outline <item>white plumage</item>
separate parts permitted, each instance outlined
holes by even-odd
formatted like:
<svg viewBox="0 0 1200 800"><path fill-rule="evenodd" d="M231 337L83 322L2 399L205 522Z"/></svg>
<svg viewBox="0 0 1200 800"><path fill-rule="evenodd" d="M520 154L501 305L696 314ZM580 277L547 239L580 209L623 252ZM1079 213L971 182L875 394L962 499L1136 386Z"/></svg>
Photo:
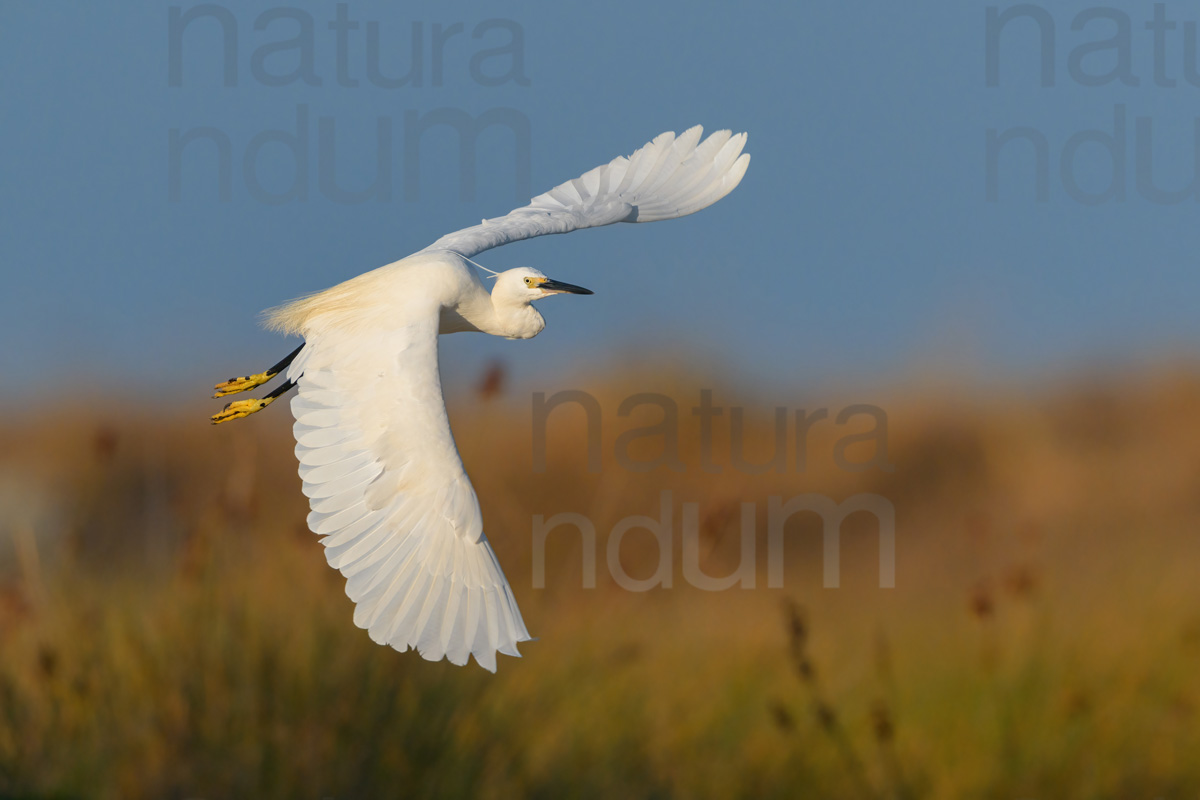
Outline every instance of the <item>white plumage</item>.
<svg viewBox="0 0 1200 800"><path fill-rule="evenodd" d="M300 389L291 402L303 490L310 499L309 527L323 538L327 560L347 578L346 593L356 604L354 620L378 643L419 650L426 658L464 664L471 652L486 669L496 669L496 651L517 656L516 643L529 637L510 589L483 533L480 507L453 442L441 394L437 357L437 314L431 311L406 326L349 337L314 333L289 371Z"/></svg>
<svg viewBox="0 0 1200 800"><path fill-rule="evenodd" d="M693 126L678 137L672 132L663 133L629 157L619 157L533 199L529 205L498 218L444 236L424 250L449 249L467 257L504 244L541 235L562 233L620 222L649 222L686 216L714 204L737 186L749 165L749 154L742 154L747 134L732 135L730 131L716 131L700 144L702 126Z"/></svg>
<svg viewBox="0 0 1200 800"><path fill-rule="evenodd" d="M287 379L299 387L291 404L304 494L310 498L309 528L322 537L328 562L347 578L346 594L357 604L353 620L375 640L403 651L414 647L424 658L465 664L469 655L494 672L497 652L518 656L517 644L530 638L513 595L487 539L477 498L458 454L447 419L438 370L437 335L472 330L514 338L532 338L545 323L531 302L553 293L591 293L550 279L537 270L523 267L500 274L490 292L467 259L487 249L522 239L621 222L645 222L685 216L713 204L733 189L746 171L750 156L741 153L747 136L720 130L702 142L699 125L679 136L663 133L628 158L618 158L534 199L528 206L446 236L412 256L268 312L268 326L304 337L305 343L287 369Z"/></svg>

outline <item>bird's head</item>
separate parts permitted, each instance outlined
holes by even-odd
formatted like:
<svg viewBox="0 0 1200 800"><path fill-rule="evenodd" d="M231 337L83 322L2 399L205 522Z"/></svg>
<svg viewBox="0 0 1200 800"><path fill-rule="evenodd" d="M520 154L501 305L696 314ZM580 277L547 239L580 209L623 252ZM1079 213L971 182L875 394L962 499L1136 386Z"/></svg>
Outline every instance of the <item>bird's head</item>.
<svg viewBox="0 0 1200 800"><path fill-rule="evenodd" d="M492 292L493 298L524 305L554 294L564 293L584 295L590 295L594 293L585 288L551 279L538 270L530 267L518 267L499 274Z"/></svg>

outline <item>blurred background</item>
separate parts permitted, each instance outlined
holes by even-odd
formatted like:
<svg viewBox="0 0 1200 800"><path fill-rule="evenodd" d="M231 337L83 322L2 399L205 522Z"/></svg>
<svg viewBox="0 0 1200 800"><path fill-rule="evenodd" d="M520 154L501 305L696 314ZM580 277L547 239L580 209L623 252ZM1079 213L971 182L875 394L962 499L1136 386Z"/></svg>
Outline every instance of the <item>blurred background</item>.
<svg viewBox="0 0 1200 800"><path fill-rule="evenodd" d="M494 6L356 1L342 4L161 4L115 8L54 2L0 5L0 242L7 285L0 311L0 797L32 797L676 796L1192 798L1200 794L1200 582L1200 429L1198 171L1193 7L1169 3L1128 11L1071 3L794 4L742 8L713 3ZM528 264L597 293L546 302L547 334L523 343L464 336L443 340L442 365L456 438L534 642L492 675L378 647L351 623L352 606L307 526L285 408L212 429L212 383L265 368L295 346L257 328L259 310L397 259L674 129L748 130L752 164L741 186L712 209L665 225L621 225L511 245L481 257L493 270ZM874 494L895 511L895 588L879 585L879 522L861 512L844 520L839 586L825 588L820 520L799 514L786 523L782 589L768 587L767 507L807 492L842 502ZM631 593L604 558L612 529L631 515L658 516L664 490L674 503L670 586ZM744 541L755 542L755 587L703 592L683 577L679 504L698 503L701 571L719 577L738 570ZM546 468L535 460L534 395L586 390L600 406L601 469L589 469L585 415L565 407L548 418ZM597 529L597 586L584 589L587 542L567 526L548 536L544 587L534 573L534 517L582 513ZM652 406L621 415L622 401L648 391L672 400L681 468L634 469L670 447L665 437L628 435L662 419ZM645 579L666 559L647 530L632 530L619 547L621 571ZM708 471L696 407L707 390L721 409ZM784 468L756 474L736 464L737 439L753 463L785 450ZM864 404L882 413L835 421L842 410ZM828 413L804 434L794 417Z"/></svg>

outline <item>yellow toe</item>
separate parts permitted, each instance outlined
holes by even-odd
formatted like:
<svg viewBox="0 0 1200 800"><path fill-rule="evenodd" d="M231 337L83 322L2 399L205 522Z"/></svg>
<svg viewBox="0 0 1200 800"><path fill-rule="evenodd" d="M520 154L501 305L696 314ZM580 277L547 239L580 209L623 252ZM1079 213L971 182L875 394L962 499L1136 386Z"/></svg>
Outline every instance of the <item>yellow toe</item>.
<svg viewBox="0 0 1200 800"><path fill-rule="evenodd" d="M214 387L216 391L213 398L217 398L249 390L268 382L276 373L264 372L253 375L234 378L218 384Z"/></svg>
<svg viewBox="0 0 1200 800"><path fill-rule="evenodd" d="M224 409L211 417L212 424L218 424L227 421L248 416L261 410L273 402L275 398L265 398L263 399L246 399L232 402L226 405Z"/></svg>

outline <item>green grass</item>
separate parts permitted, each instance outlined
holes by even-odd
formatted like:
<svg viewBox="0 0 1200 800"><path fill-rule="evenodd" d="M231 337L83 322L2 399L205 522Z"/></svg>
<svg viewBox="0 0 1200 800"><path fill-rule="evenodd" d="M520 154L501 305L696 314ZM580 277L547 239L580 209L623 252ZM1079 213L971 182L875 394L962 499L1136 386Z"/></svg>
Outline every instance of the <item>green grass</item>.
<svg viewBox="0 0 1200 800"><path fill-rule="evenodd" d="M531 473L527 413L503 433L483 430L492 407L457 419L460 446L481 496L487 525L534 636L521 660L502 658L497 676L378 647L351 623L352 606L307 531L283 415L210 429L190 420L149 420L113 426L98 414L51 413L0 433L6 460L25 466L3 512L14 547L0 566L0 797L192 798L561 797L1193 798L1200 795L1200 584L1196 580L1200 423L1189 413L1200 393L1190 381L1151 384L1104 418L1105 439L1078 424L1083 411L1098 405L1097 388L998 408L957 404L943 409L900 398L889 406L894 474L848 474L829 466L827 441L813 440L814 465L808 473L755 479L688 472L630 476L613 468L596 477L570 458L579 431L555 429L550 474ZM633 595L615 585L602 564L599 588L581 590L578 545L565 536L550 544L546 590L530 589L529 517L573 509L593 516L601 537L627 514L654 513L662 486L707 509L721 502L817 490L835 497L871 490L894 500L899 522L897 589L876 589L873 533L850 529L840 590L820 589L819 547L794 547L784 590L699 591L685 586ZM719 575L736 565L737 537L707 530L704 570ZM622 557L634 574L649 574L654 545L631 536ZM606 452L622 429L605 430Z"/></svg>

